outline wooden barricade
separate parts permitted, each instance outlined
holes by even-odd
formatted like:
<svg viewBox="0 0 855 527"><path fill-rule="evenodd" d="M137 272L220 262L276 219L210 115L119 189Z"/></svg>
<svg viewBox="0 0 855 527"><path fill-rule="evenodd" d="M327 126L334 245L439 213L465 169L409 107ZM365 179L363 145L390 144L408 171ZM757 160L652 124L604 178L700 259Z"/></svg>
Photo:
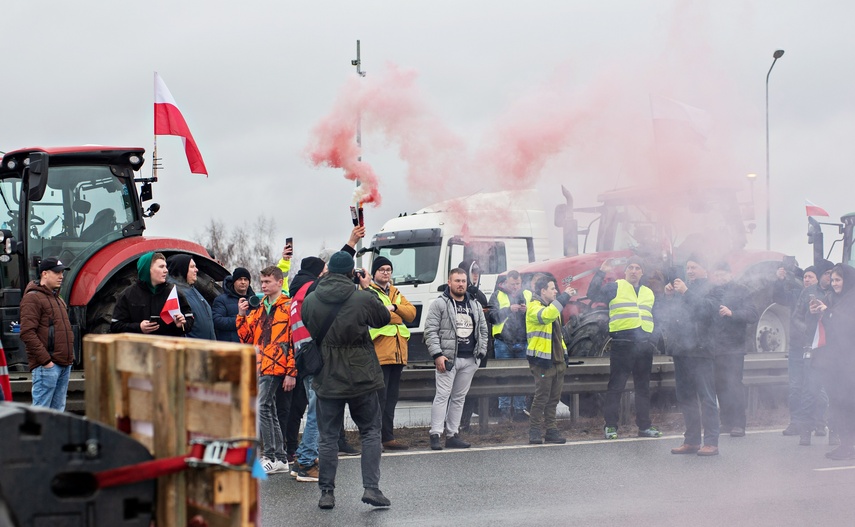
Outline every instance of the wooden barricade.
<svg viewBox="0 0 855 527"><path fill-rule="evenodd" d="M124 430L145 445L157 459L187 454L191 439L257 437L255 399L257 395L255 353L251 346L204 340L157 337L138 334L88 335L84 339L86 417ZM255 525L257 515L258 485L248 472L208 468L190 470L174 475L159 478L155 519L158 527L184 527L190 518L201 516L209 527L246 527Z"/></svg>

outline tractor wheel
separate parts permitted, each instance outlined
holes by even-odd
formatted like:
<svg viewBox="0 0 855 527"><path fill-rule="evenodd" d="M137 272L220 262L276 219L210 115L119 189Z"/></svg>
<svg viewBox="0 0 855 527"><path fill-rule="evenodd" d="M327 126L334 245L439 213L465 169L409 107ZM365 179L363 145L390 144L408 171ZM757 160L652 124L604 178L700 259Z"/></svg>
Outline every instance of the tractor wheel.
<svg viewBox="0 0 855 527"><path fill-rule="evenodd" d="M739 282L747 287L751 293L750 297L759 316L758 324L748 327L748 352L783 352L788 351L790 310L786 307L772 302L772 293L775 281L775 273L781 262L760 262L751 267L740 277Z"/></svg>
<svg viewBox="0 0 855 527"><path fill-rule="evenodd" d="M128 287L134 284L137 278L137 271L135 265L129 265L117 272L96 294L87 306L86 326L85 333L95 333L102 334L109 333L113 312L119 295Z"/></svg>
<svg viewBox="0 0 855 527"><path fill-rule="evenodd" d="M571 357L600 357L608 355L610 339L608 328L608 310L594 310L576 317L567 324L564 329L565 340L568 344L568 352Z"/></svg>

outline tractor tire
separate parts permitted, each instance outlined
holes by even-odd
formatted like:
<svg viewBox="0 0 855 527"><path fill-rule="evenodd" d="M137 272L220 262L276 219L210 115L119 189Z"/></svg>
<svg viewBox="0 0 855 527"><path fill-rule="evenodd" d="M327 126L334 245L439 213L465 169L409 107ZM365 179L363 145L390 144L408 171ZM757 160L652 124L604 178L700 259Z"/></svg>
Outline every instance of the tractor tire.
<svg viewBox="0 0 855 527"><path fill-rule="evenodd" d="M599 357L608 356L610 340L608 329L608 322L609 318L607 310L594 310L573 318L564 328L565 341L568 346L568 352L571 357Z"/></svg>
<svg viewBox="0 0 855 527"><path fill-rule="evenodd" d="M770 261L757 263L747 269L737 281L749 289L751 300L759 316L758 323L748 326L748 352L788 352L790 309L785 306L772 302L772 294L774 286L776 270L781 266L780 262Z"/></svg>

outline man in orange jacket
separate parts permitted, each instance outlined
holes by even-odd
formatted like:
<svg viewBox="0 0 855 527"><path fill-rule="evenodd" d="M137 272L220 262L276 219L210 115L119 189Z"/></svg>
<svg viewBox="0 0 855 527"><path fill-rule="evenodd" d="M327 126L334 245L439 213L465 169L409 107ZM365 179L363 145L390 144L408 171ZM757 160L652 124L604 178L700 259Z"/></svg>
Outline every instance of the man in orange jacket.
<svg viewBox="0 0 855 527"><path fill-rule="evenodd" d="M394 416L399 394L399 386L402 370L407 365L409 330L405 324L415 320L416 309L392 284L393 263L386 257L379 256L372 261L372 283L367 290L375 294L389 311L391 319L389 324L381 328L373 328L369 329L384 376L384 388L378 392L382 415L381 438L384 449L395 450L406 450L409 446L396 440L394 436Z"/></svg>
<svg viewBox="0 0 855 527"><path fill-rule="evenodd" d="M257 404L261 439L263 443L262 466L267 474L289 473L283 437L276 411L276 389L279 384L288 393L296 386L297 371L290 336L290 303L287 296L281 294L284 276L279 267L271 266L261 270L261 289L264 295L260 306L251 311L247 298L241 298L238 305L239 311L236 320L236 328L241 342L254 345L257 353L258 397Z"/></svg>

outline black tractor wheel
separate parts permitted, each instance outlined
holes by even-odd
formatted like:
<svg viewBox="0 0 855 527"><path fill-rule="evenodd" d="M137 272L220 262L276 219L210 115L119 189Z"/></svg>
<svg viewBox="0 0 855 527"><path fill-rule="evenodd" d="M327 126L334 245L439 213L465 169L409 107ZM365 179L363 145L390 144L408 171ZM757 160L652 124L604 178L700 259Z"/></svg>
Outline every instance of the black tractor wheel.
<svg viewBox="0 0 855 527"><path fill-rule="evenodd" d="M594 310L573 318L564 328L565 341L568 347L568 352L571 357L600 357L608 355L610 339L608 328L608 310Z"/></svg>

